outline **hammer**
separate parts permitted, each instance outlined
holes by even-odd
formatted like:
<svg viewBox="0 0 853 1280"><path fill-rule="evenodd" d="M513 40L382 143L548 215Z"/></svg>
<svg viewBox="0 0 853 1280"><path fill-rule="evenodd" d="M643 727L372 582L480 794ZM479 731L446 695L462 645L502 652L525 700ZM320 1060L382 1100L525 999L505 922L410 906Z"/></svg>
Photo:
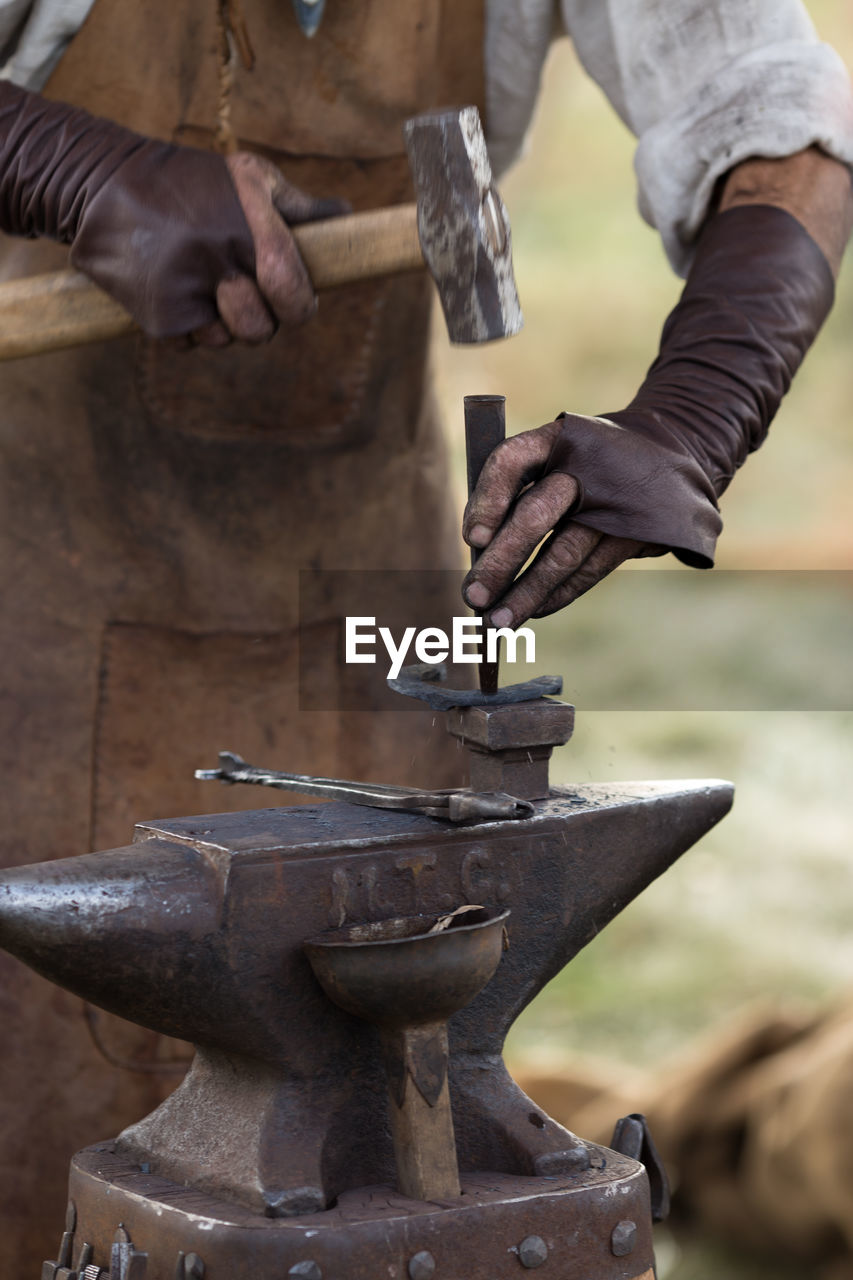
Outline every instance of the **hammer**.
<svg viewBox="0 0 853 1280"><path fill-rule="evenodd" d="M417 202L296 226L292 233L316 290L427 266L436 282L452 343L476 343L517 334L523 323L513 275L509 219L493 181L484 137L476 106L420 115L406 122L404 132ZM80 272L66 270L0 284L0 359L11 359L126 335L137 329L127 311Z"/></svg>

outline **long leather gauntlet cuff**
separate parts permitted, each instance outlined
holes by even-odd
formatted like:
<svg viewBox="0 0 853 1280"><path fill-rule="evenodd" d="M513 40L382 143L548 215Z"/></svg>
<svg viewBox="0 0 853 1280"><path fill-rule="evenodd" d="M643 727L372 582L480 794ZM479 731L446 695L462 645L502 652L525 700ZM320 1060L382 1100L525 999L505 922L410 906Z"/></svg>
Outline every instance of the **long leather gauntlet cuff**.
<svg viewBox="0 0 853 1280"><path fill-rule="evenodd" d="M105 120L96 120L85 111L47 100L3 80L0 84L0 226L8 234L36 237L44 236L68 244L72 243L89 196L103 184L121 163L146 143L143 138Z"/></svg>
<svg viewBox="0 0 853 1280"><path fill-rule="evenodd" d="M118 125L62 103L49 101L7 82L0 82L0 229L13 235L44 236L72 245L71 261L122 303L147 332L159 336L189 332L216 319L215 293L218 282L229 275L254 274L254 244L222 156L141 137Z"/></svg>
<svg viewBox="0 0 853 1280"><path fill-rule="evenodd" d="M576 477L582 491L571 518L606 533L656 543L670 549L689 566L711 567L721 522L716 501L748 454L759 447L799 364L831 308L834 292L832 273L820 249L796 218L772 205L740 206L714 217L703 234L683 294L664 326L659 354L635 398L626 409L597 418L563 415L563 428L551 454L550 468Z"/></svg>

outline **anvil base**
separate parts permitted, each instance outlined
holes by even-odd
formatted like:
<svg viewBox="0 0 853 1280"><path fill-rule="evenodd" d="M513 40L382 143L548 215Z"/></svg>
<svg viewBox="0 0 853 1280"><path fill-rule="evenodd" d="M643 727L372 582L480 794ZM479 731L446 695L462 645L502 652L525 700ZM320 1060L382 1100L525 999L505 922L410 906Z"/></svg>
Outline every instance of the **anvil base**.
<svg viewBox="0 0 853 1280"><path fill-rule="evenodd" d="M204 1266L190 1272L207 1280L284 1280L289 1276L322 1280L520 1280L530 1268L539 1270L543 1280L652 1280L653 1262L648 1180L642 1165L615 1152L589 1144L590 1168L572 1175L527 1177L485 1173L463 1175L460 1198L428 1203L405 1199L390 1187L381 1185L344 1192L331 1209L301 1217L272 1219L144 1171L109 1143L79 1151L71 1165L70 1195L76 1209L76 1245L92 1244L94 1264L107 1271L117 1229L121 1223L135 1250L148 1256L133 1272L149 1280L171 1280L182 1271L180 1257L195 1254Z"/></svg>

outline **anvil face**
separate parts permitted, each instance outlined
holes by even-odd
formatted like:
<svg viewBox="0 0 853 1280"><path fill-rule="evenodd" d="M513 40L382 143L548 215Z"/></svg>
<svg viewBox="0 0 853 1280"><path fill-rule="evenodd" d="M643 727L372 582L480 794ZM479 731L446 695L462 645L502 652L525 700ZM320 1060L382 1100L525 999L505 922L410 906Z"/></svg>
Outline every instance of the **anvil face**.
<svg viewBox="0 0 853 1280"><path fill-rule="evenodd" d="M371 1026L329 1004L301 949L306 938L349 924L448 911L466 902L510 908L509 946L491 983L450 1022L450 1081L460 1169L526 1177L581 1175L591 1159L584 1143L535 1110L507 1074L500 1057L507 1029L533 997L618 912L729 810L732 791L724 782L591 785L538 802L530 820L453 827L428 818L340 804L281 808L139 825L130 847L6 872L0 880L0 943L44 975L93 1003L153 1029L195 1042L197 1057L185 1081L157 1111L121 1135L116 1149L157 1175L228 1199L256 1213L286 1217L322 1209L351 1190L395 1181L377 1033Z"/></svg>

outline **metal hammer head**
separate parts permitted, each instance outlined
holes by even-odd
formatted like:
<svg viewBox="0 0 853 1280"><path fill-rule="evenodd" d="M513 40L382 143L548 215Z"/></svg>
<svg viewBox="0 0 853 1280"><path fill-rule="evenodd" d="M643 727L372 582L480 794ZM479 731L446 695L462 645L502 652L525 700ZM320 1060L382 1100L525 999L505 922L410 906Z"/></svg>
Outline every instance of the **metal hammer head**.
<svg viewBox="0 0 853 1280"><path fill-rule="evenodd" d="M418 204L418 227L423 255L437 285L452 343L475 343L512 335L520 331L523 321L512 270L511 237L507 212L493 182L486 145L477 108L472 106L416 116L405 124L404 133Z"/></svg>

